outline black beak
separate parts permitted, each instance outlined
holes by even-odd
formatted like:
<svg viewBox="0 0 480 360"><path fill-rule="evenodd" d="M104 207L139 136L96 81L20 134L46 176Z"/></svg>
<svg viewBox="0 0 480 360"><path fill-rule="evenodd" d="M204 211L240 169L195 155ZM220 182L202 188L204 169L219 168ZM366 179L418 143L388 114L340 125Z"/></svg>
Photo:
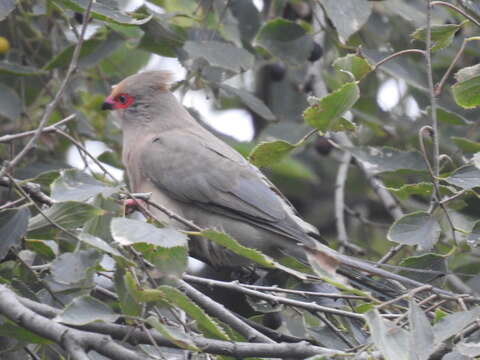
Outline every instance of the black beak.
<svg viewBox="0 0 480 360"><path fill-rule="evenodd" d="M113 104L109 102L105 101L105 103L104 101L101 107L101 110L113 110Z"/></svg>

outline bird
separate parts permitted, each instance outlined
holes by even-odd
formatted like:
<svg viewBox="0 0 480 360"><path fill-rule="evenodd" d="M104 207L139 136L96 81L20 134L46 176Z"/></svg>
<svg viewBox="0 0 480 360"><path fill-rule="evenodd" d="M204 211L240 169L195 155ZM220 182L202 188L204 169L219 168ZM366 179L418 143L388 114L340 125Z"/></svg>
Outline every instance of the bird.
<svg viewBox="0 0 480 360"><path fill-rule="evenodd" d="M131 191L138 193L151 193L150 201L156 203L200 227L223 231L244 246L256 249L276 259L286 256L292 256L303 261L308 260L317 273L335 275L338 264L416 286L423 284L335 251L322 243L318 230L312 225L303 220L289 201L260 170L248 161L239 153L200 124L176 98L170 90L172 72L159 70L143 72L129 76L113 87L112 92L104 100L101 109L114 111L120 117L123 137L122 161L127 171ZM189 243L190 253L214 267L228 267L247 265L248 260L203 237L197 237ZM184 229L184 225L153 206L150 211L165 225ZM347 269L344 274L351 274Z"/></svg>

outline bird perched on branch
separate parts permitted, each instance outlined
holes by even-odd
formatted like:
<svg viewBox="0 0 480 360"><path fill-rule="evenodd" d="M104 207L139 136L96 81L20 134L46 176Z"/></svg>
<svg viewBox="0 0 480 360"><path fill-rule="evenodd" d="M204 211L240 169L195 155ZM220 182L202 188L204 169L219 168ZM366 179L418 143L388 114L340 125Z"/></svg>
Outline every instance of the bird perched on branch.
<svg viewBox="0 0 480 360"><path fill-rule="evenodd" d="M398 280L403 280L399 276L338 253L319 242L318 230L300 218L291 204L269 180L254 166L228 145L201 126L179 102L169 90L171 74L164 71L149 71L130 76L119 83L105 100L101 109L116 111L122 121L123 137L123 162L127 169L131 190L135 192L150 192L152 201L159 204L202 228L211 228L224 231L246 247L254 248L275 258L287 255L303 259L308 257L314 268L330 275L334 274L338 263ZM189 246L193 255L215 266L236 266L245 264L245 260L205 238L191 240ZM155 208L150 209L163 223L182 228L181 224Z"/></svg>

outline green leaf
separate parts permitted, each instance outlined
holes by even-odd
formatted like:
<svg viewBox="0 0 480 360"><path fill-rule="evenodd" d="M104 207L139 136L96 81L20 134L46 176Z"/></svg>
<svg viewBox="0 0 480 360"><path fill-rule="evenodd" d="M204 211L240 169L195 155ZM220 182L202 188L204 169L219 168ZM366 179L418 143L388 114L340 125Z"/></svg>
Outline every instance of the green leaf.
<svg viewBox="0 0 480 360"><path fill-rule="evenodd" d="M395 221L389 230L387 236L388 240L398 243L412 246L416 245L420 248L426 250L430 249L438 240L440 236L441 230L440 226L436 219L426 212L420 211L408 214Z"/></svg>
<svg viewBox="0 0 480 360"><path fill-rule="evenodd" d="M25 206L24 208L4 210L5 211L0 212L0 260L3 260L12 246L19 245L21 240L27 232L28 223L30 216L30 210Z"/></svg>
<svg viewBox="0 0 480 360"><path fill-rule="evenodd" d="M458 71L455 75L457 82L452 86L452 90L455 100L458 105L468 109L474 108L480 105L480 64L478 64L473 66L464 68Z"/></svg>
<svg viewBox="0 0 480 360"><path fill-rule="evenodd" d="M434 344L439 344L453 336L459 334L467 326L476 320L480 314L480 307L478 305L472 309L468 311L454 313L448 315L444 317L438 322L433 326L434 338Z"/></svg>
<svg viewBox="0 0 480 360"><path fill-rule="evenodd" d="M466 239L467 243L473 247L477 247L480 243L480 221L476 221L474 225L472 230L471 231L468 235Z"/></svg>
<svg viewBox="0 0 480 360"><path fill-rule="evenodd" d="M3 322L0 327L0 336L4 337L13 338L21 342L33 344L42 344L46 345L53 344L51 340L41 337L36 334L14 324L9 322Z"/></svg>
<svg viewBox="0 0 480 360"><path fill-rule="evenodd" d="M55 200L60 202L69 200L78 201L84 201L101 193L105 197L107 197L119 190L119 187L113 187L99 181L84 172L74 169L70 169L68 170L63 170L60 175L51 185L51 197Z"/></svg>
<svg viewBox="0 0 480 360"><path fill-rule="evenodd" d="M83 243L87 244L92 247L103 252L115 257L122 257L123 259L123 255L116 249L110 246L108 243L97 237L87 233L81 233L80 235L79 233L79 238Z"/></svg>
<svg viewBox="0 0 480 360"><path fill-rule="evenodd" d="M449 111L440 107L437 107L437 120L446 124L455 125L465 125L469 123L469 121L459 114ZM428 113L431 114L431 108L429 106L428 110Z"/></svg>
<svg viewBox="0 0 480 360"><path fill-rule="evenodd" d="M267 142L263 142L255 146L252 150L247 159L253 164L258 167L269 167L279 162L289 155L292 150L296 148L296 145L294 145L282 140L276 140L278 141Z"/></svg>
<svg viewBox="0 0 480 360"><path fill-rule="evenodd" d="M333 66L336 70L341 71L346 71L352 74L355 78L355 80L359 81L372 71L373 69L367 60L357 55L349 54L344 57L338 59L334 61Z"/></svg>
<svg viewBox="0 0 480 360"><path fill-rule="evenodd" d="M266 22L259 31L256 40L256 44L268 51L271 54L293 64L303 64L309 57L313 48L314 44L312 37L307 33L303 27L293 22L280 18Z"/></svg>
<svg viewBox="0 0 480 360"><path fill-rule="evenodd" d="M178 49L182 47L187 37L185 29L174 24L169 24L167 15L160 15L141 27L145 33L140 42L139 47L150 52L163 56L170 57L176 57Z"/></svg>
<svg viewBox="0 0 480 360"><path fill-rule="evenodd" d="M351 82L345 84L330 94L320 99L317 104L315 104L309 107L304 111L303 116L306 123L322 132L329 130L335 126L335 122L339 120L357 101L360 95L360 91L356 82Z"/></svg>
<svg viewBox="0 0 480 360"><path fill-rule="evenodd" d="M92 17L103 21L116 23L120 24L131 25L139 25L143 24L147 22L151 19L151 15L142 19L136 19L126 14L122 11L114 7L112 7L112 3L100 0L98 0L92 3L91 13ZM58 3L62 4L68 8L76 12L84 13L85 10L89 2L88 0L52 0Z"/></svg>
<svg viewBox="0 0 480 360"><path fill-rule="evenodd" d="M348 149L358 161L362 162L365 167L373 174L377 174L385 172L403 171L416 172L426 171L426 168L424 160L420 152L415 150L411 151L402 151L394 148L386 147L379 148L371 147L354 147Z"/></svg>
<svg viewBox="0 0 480 360"><path fill-rule="evenodd" d="M321 5L325 10L327 16L333 23L339 35L340 41L343 43L347 42L351 35L360 30L367 21L371 13L371 3L366 0L343 1L333 0L322 0Z"/></svg>
<svg viewBox="0 0 480 360"><path fill-rule="evenodd" d="M163 300L183 310L190 317L195 320L200 331L207 337L228 341L231 339L228 336L218 324L208 315L205 312L202 308L197 305L188 297L177 289L166 285L163 285L157 288L163 293Z"/></svg>
<svg viewBox="0 0 480 360"><path fill-rule="evenodd" d="M50 271L54 280L59 283L64 284L78 284L90 279L93 274L95 268L101 259L102 255L92 248L87 250L81 250L74 252L64 253L56 258L51 264Z"/></svg>
<svg viewBox="0 0 480 360"><path fill-rule="evenodd" d="M428 197L432 194L433 190L433 186L431 182L420 182L422 183L409 184L405 184L398 188L387 187L388 190L394 192L397 196L401 198L406 199L410 196L415 195L420 195Z"/></svg>
<svg viewBox="0 0 480 360"><path fill-rule="evenodd" d="M365 316L371 333L371 337L375 345L385 358L389 360L410 360L409 335L407 331L402 328L396 326L390 321L383 319L377 310L373 310L366 313Z"/></svg>
<svg viewBox="0 0 480 360"><path fill-rule="evenodd" d="M269 268L276 268L281 269L299 278L305 278L304 274L298 272L292 269L286 267L276 262L268 256L255 249L245 247L240 244L234 239L228 235L224 233L212 230L205 230L198 233L191 234L204 237L226 248L239 255L251 260L256 263L262 266Z"/></svg>
<svg viewBox="0 0 480 360"><path fill-rule="evenodd" d="M84 41L81 48L78 62L78 66L82 68L88 68L96 65L103 59L109 56L123 44L125 40L121 36L114 32L110 32L106 38L103 38L101 34L99 34L94 38ZM51 70L60 67L66 67L70 64L76 44L67 47L47 63L44 67L45 70Z"/></svg>
<svg viewBox="0 0 480 360"><path fill-rule="evenodd" d="M476 167L471 165L467 165L459 168L454 173L443 180L451 184L467 190L480 186L480 170Z"/></svg>
<svg viewBox="0 0 480 360"><path fill-rule="evenodd" d="M2 116L13 121L17 120L20 115L22 107L22 102L20 98L14 90L1 83L0 84L0 117Z"/></svg>
<svg viewBox="0 0 480 360"><path fill-rule="evenodd" d="M73 229L82 226L88 220L97 216L102 216L106 212L103 210L88 204L74 201L67 201L53 204L51 207L43 211L46 216L55 223L67 229ZM50 222L41 214L39 214L30 219L28 229L28 231L36 230L48 226L52 226Z"/></svg>
<svg viewBox="0 0 480 360"><path fill-rule="evenodd" d="M152 225L142 221L123 218L114 218L111 223L111 228L113 239L122 245L134 245L135 249L143 254L145 259L154 264L158 271L178 277L186 270L188 257L187 239L186 235L172 228L158 228Z"/></svg>
<svg viewBox="0 0 480 360"><path fill-rule="evenodd" d="M415 360L428 360L435 349L432 345L434 338L433 330L425 314L418 304L415 301L413 296L410 300L409 312L408 313L410 329L409 336L409 350L415 354Z"/></svg>
<svg viewBox="0 0 480 360"><path fill-rule="evenodd" d="M246 50L235 46L231 44L217 41L186 41L183 47L183 49L191 59L203 59L208 62L211 66L238 72L246 71L252 67L254 62L254 56Z"/></svg>
<svg viewBox="0 0 480 360"><path fill-rule="evenodd" d="M451 24L433 25L431 28L431 39L432 43L431 51L436 51L444 48L450 45L457 31L462 27L464 23L459 24ZM427 32L425 27L421 27L423 28L416 29L415 32L410 35L412 38L421 41L426 42L427 36Z"/></svg>
<svg viewBox="0 0 480 360"><path fill-rule="evenodd" d="M69 303L61 313L54 318L55 321L66 324L75 325L83 325L97 321L110 322L108 323L114 322L119 318L120 314L115 314L111 307L97 299L90 296L82 296L74 299Z"/></svg>
<svg viewBox="0 0 480 360"><path fill-rule="evenodd" d="M438 272L447 273L448 270L447 265L447 261L446 257L438 254L430 253L426 253L418 256L412 256L405 259L399 265L406 268L419 269L423 271L416 271L414 270L410 271L405 269L400 272L402 275L424 283L429 283L441 277Z"/></svg>
<svg viewBox="0 0 480 360"><path fill-rule="evenodd" d="M186 349L192 351L199 352L202 350L197 347L192 339L179 327L168 326L163 324L159 322L157 318L151 316L147 318L148 325L149 324L160 333L166 337L170 341L182 349Z"/></svg>
<svg viewBox="0 0 480 360"><path fill-rule="evenodd" d="M276 118L269 108L264 104L264 102L246 90L240 89L235 88L225 84L218 84L219 87L224 90L229 94L237 97L251 110L266 120L271 121L275 120Z"/></svg>
<svg viewBox="0 0 480 360"><path fill-rule="evenodd" d="M149 244L166 248L170 248L179 246L183 247L187 245L187 236L179 231L172 228L159 228L143 221L124 218L114 218L111 223L112 238L120 244L126 246L138 243L142 243Z"/></svg>
<svg viewBox="0 0 480 360"><path fill-rule="evenodd" d="M454 137L451 137L452 140L463 152L468 153L473 153L480 152L480 142L473 141L469 139L460 137L452 136Z"/></svg>
<svg viewBox="0 0 480 360"><path fill-rule="evenodd" d="M46 73L46 72L40 69L34 68L32 67L19 64L5 61L0 61L0 73L4 73L22 76L38 75Z"/></svg>
<svg viewBox="0 0 480 360"><path fill-rule="evenodd" d="M124 267L117 266L114 274L113 279L115 290L119 300L119 304L122 314L129 316L141 316L143 308L143 304L136 299L130 292L130 287L127 283L126 278L129 279L127 274Z"/></svg>

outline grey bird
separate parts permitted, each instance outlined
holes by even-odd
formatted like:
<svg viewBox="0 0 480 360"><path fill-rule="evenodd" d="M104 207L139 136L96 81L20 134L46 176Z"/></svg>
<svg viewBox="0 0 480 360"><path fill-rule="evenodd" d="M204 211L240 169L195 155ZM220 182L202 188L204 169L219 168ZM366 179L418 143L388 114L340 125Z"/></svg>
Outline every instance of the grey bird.
<svg viewBox="0 0 480 360"><path fill-rule="evenodd" d="M169 90L171 73L163 71L149 71L130 76L119 83L105 100L101 109L116 111L122 122L123 138L123 149L122 160L127 170L132 192L150 192L152 201L159 204L202 228L210 228L224 231L244 246L254 248L275 258L287 255L305 260L307 255L314 268L328 274L335 273L337 263L418 286L415 282L336 252L319 242L318 230L300 218L291 204L265 176L231 147L201 126L179 102ZM193 254L214 266L236 266L245 264L245 260L204 238L191 240L189 246ZM169 216L155 208L150 209L162 223L181 228L182 224L172 220Z"/></svg>

